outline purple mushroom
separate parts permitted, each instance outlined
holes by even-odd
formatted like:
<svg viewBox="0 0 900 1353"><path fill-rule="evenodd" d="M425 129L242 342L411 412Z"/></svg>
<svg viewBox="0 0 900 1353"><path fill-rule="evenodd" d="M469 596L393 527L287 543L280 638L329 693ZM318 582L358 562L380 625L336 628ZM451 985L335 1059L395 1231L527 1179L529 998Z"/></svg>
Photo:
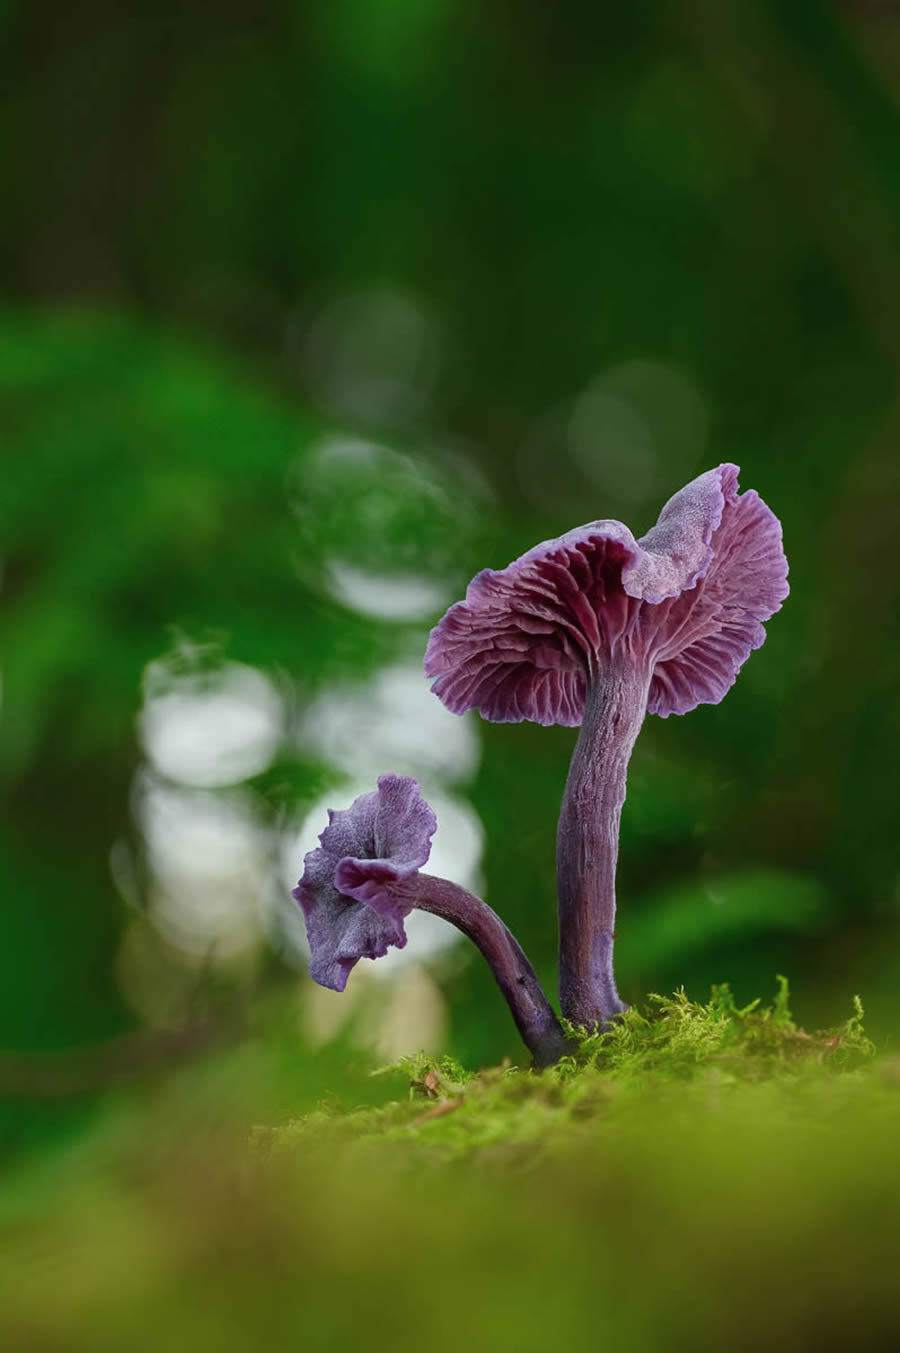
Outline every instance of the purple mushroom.
<svg viewBox="0 0 900 1353"><path fill-rule="evenodd" d="M329 823L320 836L320 846L306 855L303 875L293 894L304 911L311 953L310 974L321 985L343 992L349 974L360 958L379 959L392 947L403 948L407 942L404 920L413 908L430 912L452 923L475 943L491 967L523 1039L539 1067L554 1063L568 1048L568 1042L531 965L513 936L487 904L454 882L419 872L429 857L437 820L414 778L389 774L378 777L378 790L359 796L347 810L329 812Z"/></svg>
<svg viewBox="0 0 900 1353"><path fill-rule="evenodd" d="M581 726L562 803L557 846L561 1004L564 1015L579 1025L603 1024L624 1010L613 977L616 859L629 756L646 713L684 714L699 704L721 701L750 652L765 641L763 625L788 594L780 522L754 491L738 494L738 467L725 463L690 482L666 503L655 526L638 541L620 521L595 521L535 547L501 571L483 570L469 584L465 600L453 605L431 633L424 664L436 695L456 714L475 708L486 719Z"/></svg>

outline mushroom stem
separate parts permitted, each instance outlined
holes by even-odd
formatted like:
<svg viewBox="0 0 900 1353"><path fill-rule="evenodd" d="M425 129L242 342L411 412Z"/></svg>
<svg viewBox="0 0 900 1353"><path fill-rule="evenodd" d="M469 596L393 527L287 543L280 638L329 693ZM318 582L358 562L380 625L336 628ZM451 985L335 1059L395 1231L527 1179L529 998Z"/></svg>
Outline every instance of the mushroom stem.
<svg viewBox="0 0 900 1353"><path fill-rule="evenodd" d="M584 716L571 763L560 814L557 849L560 962L560 1001L563 1015L578 1026L604 1025L627 1008L618 995L612 970L616 905L615 882L621 811L625 799L628 761L646 712L651 673L636 664L615 663L589 684L586 694Z"/></svg>
<svg viewBox="0 0 900 1353"><path fill-rule="evenodd" d="M420 872L397 886L397 894L412 902L415 908L432 913L451 923L476 945L486 960L510 1009L517 1027L537 1066L546 1067L554 1064L572 1048L531 964L513 935L491 908L480 898L448 880Z"/></svg>

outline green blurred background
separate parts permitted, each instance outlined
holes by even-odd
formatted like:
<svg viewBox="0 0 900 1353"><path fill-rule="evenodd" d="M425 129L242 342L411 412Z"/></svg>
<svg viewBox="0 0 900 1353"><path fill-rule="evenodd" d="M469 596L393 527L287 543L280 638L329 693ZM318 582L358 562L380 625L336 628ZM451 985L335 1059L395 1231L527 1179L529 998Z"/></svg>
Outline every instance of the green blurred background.
<svg viewBox="0 0 900 1353"><path fill-rule="evenodd" d="M290 888L325 816L385 769L417 774L441 821L434 867L481 887L555 986L554 827L574 733L451 719L429 693L419 665L429 627L473 575L583 521L609 515L646 531L666 497L701 470L731 459L782 519L793 592L723 705L645 725L634 759L622 830L619 968L624 996L730 980L742 1001L771 990L776 970L789 974L800 1021L834 1024L860 990L873 1036L888 1044L900 1018L900 864L897 853L898 497L900 490L900 15L893 4L686 0L658 6L459 0L237 0L6 2L0 6L3 196L0 224L0 555L2 559L0 1142L6 1153L75 1135L126 1085L179 1075L184 1062L236 1068L253 1116L294 1112L357 1067L426 1045L478 1065L520 1055L512 1023L479 959L424 922L382 977L358 968L343 999L311 988Z"/></svg>

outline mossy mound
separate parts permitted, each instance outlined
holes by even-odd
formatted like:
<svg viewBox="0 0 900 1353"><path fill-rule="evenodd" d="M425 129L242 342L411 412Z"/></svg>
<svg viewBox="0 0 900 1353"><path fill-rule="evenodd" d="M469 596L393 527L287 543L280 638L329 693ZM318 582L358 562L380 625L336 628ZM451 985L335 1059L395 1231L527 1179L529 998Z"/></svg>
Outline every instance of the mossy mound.
<svg viewBox="0 0 900 1353"><path fill-rule="evenodd" d="M375 1073L390 1082L402 1076L409 1086L406 1096L379 1107L342 1111L331 1103L280 1128L258 1128L253 1135L253 1146L261 1157L272 1157L327 1141L328 1146L401 1142L425 1153L452 1158L507 1144L519 1150L530 1145L538 1153L558 1150L590 1125L635 1109L637 1104L674 1098L693 1105L696 1113L712 1095L719 1097L741 1084L773 1088L785 1106L825 1087L832 1095L852 1094L855 1082L845 1076L871 1062L876 1049L864 1033L862 1003L855 997L852 1014L839 1028L809 1034L791 1017L787 980L780 978L774 1003L766 1007L759 1000L738 1008L727 985L714 988L709 1003L691 1002L681 990L670 997L650 996L646 1008L632 1008L607 1031L588 1033L571 1028L573 1054L543 1073L511 1065L470 1073L451 1058L417 1054Z"/></svg>
<svg viewBox="0 0 900 1353"><path fill-rule="evenodd" d="M360 1098L382 1090L381 1107L341 1110L331 1104L282 1127L257 1131L247 1153L247 1105L261 1104L264 1084L248 1075L248 1061L269 1046L247 1047L202 1071L194 1066L158 1097L141 1095L71 1154L24 1169L0 1201L0 1347L70 1353L237 1353L264 1347L450 1353L466 1347L512 1353L615 1348L634 1353L695 1353L699 1349L879 1350L895 1348L900 1313L895 1257L900 1250L900 1062L871 1052L858 1005L841 1028L809 1036L792 1021L783 984L773 1006L737 1007L723 988L704 1006L679 995L631 1012L610 1032L581 1039L570 1059L542 1075L507 1065L470 1075L449 1060L420 1057L348 1083ZM293 1070L300 1094L311 1070L303 1064Z"/></svg>

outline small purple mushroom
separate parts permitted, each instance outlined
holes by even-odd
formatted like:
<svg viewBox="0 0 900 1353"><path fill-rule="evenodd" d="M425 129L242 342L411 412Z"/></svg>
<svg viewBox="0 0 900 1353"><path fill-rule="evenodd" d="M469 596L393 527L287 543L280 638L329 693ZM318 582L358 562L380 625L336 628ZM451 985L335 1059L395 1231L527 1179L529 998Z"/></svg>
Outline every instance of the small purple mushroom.
<svg viewBox="0 0 900 1353"><path fill-rule="evenodd" d="M524 1041L540 1067L554 1063L568 1050L568 1042L529 961L508 929L482 900L453 882L419 872L429 857L437 820L414 778L389 774L378 777L378 790L359 796L347 810L329 812L329 824L320 836L320 846L305 856L303 876L293 893L304 912L311 953L310 975L321 985L343 992L349 974L360 958L379 959L392 947L403 948L407 942L404 920L413 909L428 911L452 923L473 941L489 963Z"/></svg>
<svg viewBox="0 0 900 1353"><path fill-rule="evenodd" d="M721 702L749 653L765 641L763 625L788 594L780 522L753 490L738 495L738 467L725 463L693 480L666 503L655 526L638 541L620 521L595 521L535 547L501 571L483 570L469 584L465 601L453 605L431 633L424 665L438 698L455 714L475 708L486 719L580 726L561 809L557 849L560 938L560 996L563 1014L579 1025L603 1024L625 1009L617 993L613 973L616 859L628 761L645 714L684 714L699 704Z"/></svg>

